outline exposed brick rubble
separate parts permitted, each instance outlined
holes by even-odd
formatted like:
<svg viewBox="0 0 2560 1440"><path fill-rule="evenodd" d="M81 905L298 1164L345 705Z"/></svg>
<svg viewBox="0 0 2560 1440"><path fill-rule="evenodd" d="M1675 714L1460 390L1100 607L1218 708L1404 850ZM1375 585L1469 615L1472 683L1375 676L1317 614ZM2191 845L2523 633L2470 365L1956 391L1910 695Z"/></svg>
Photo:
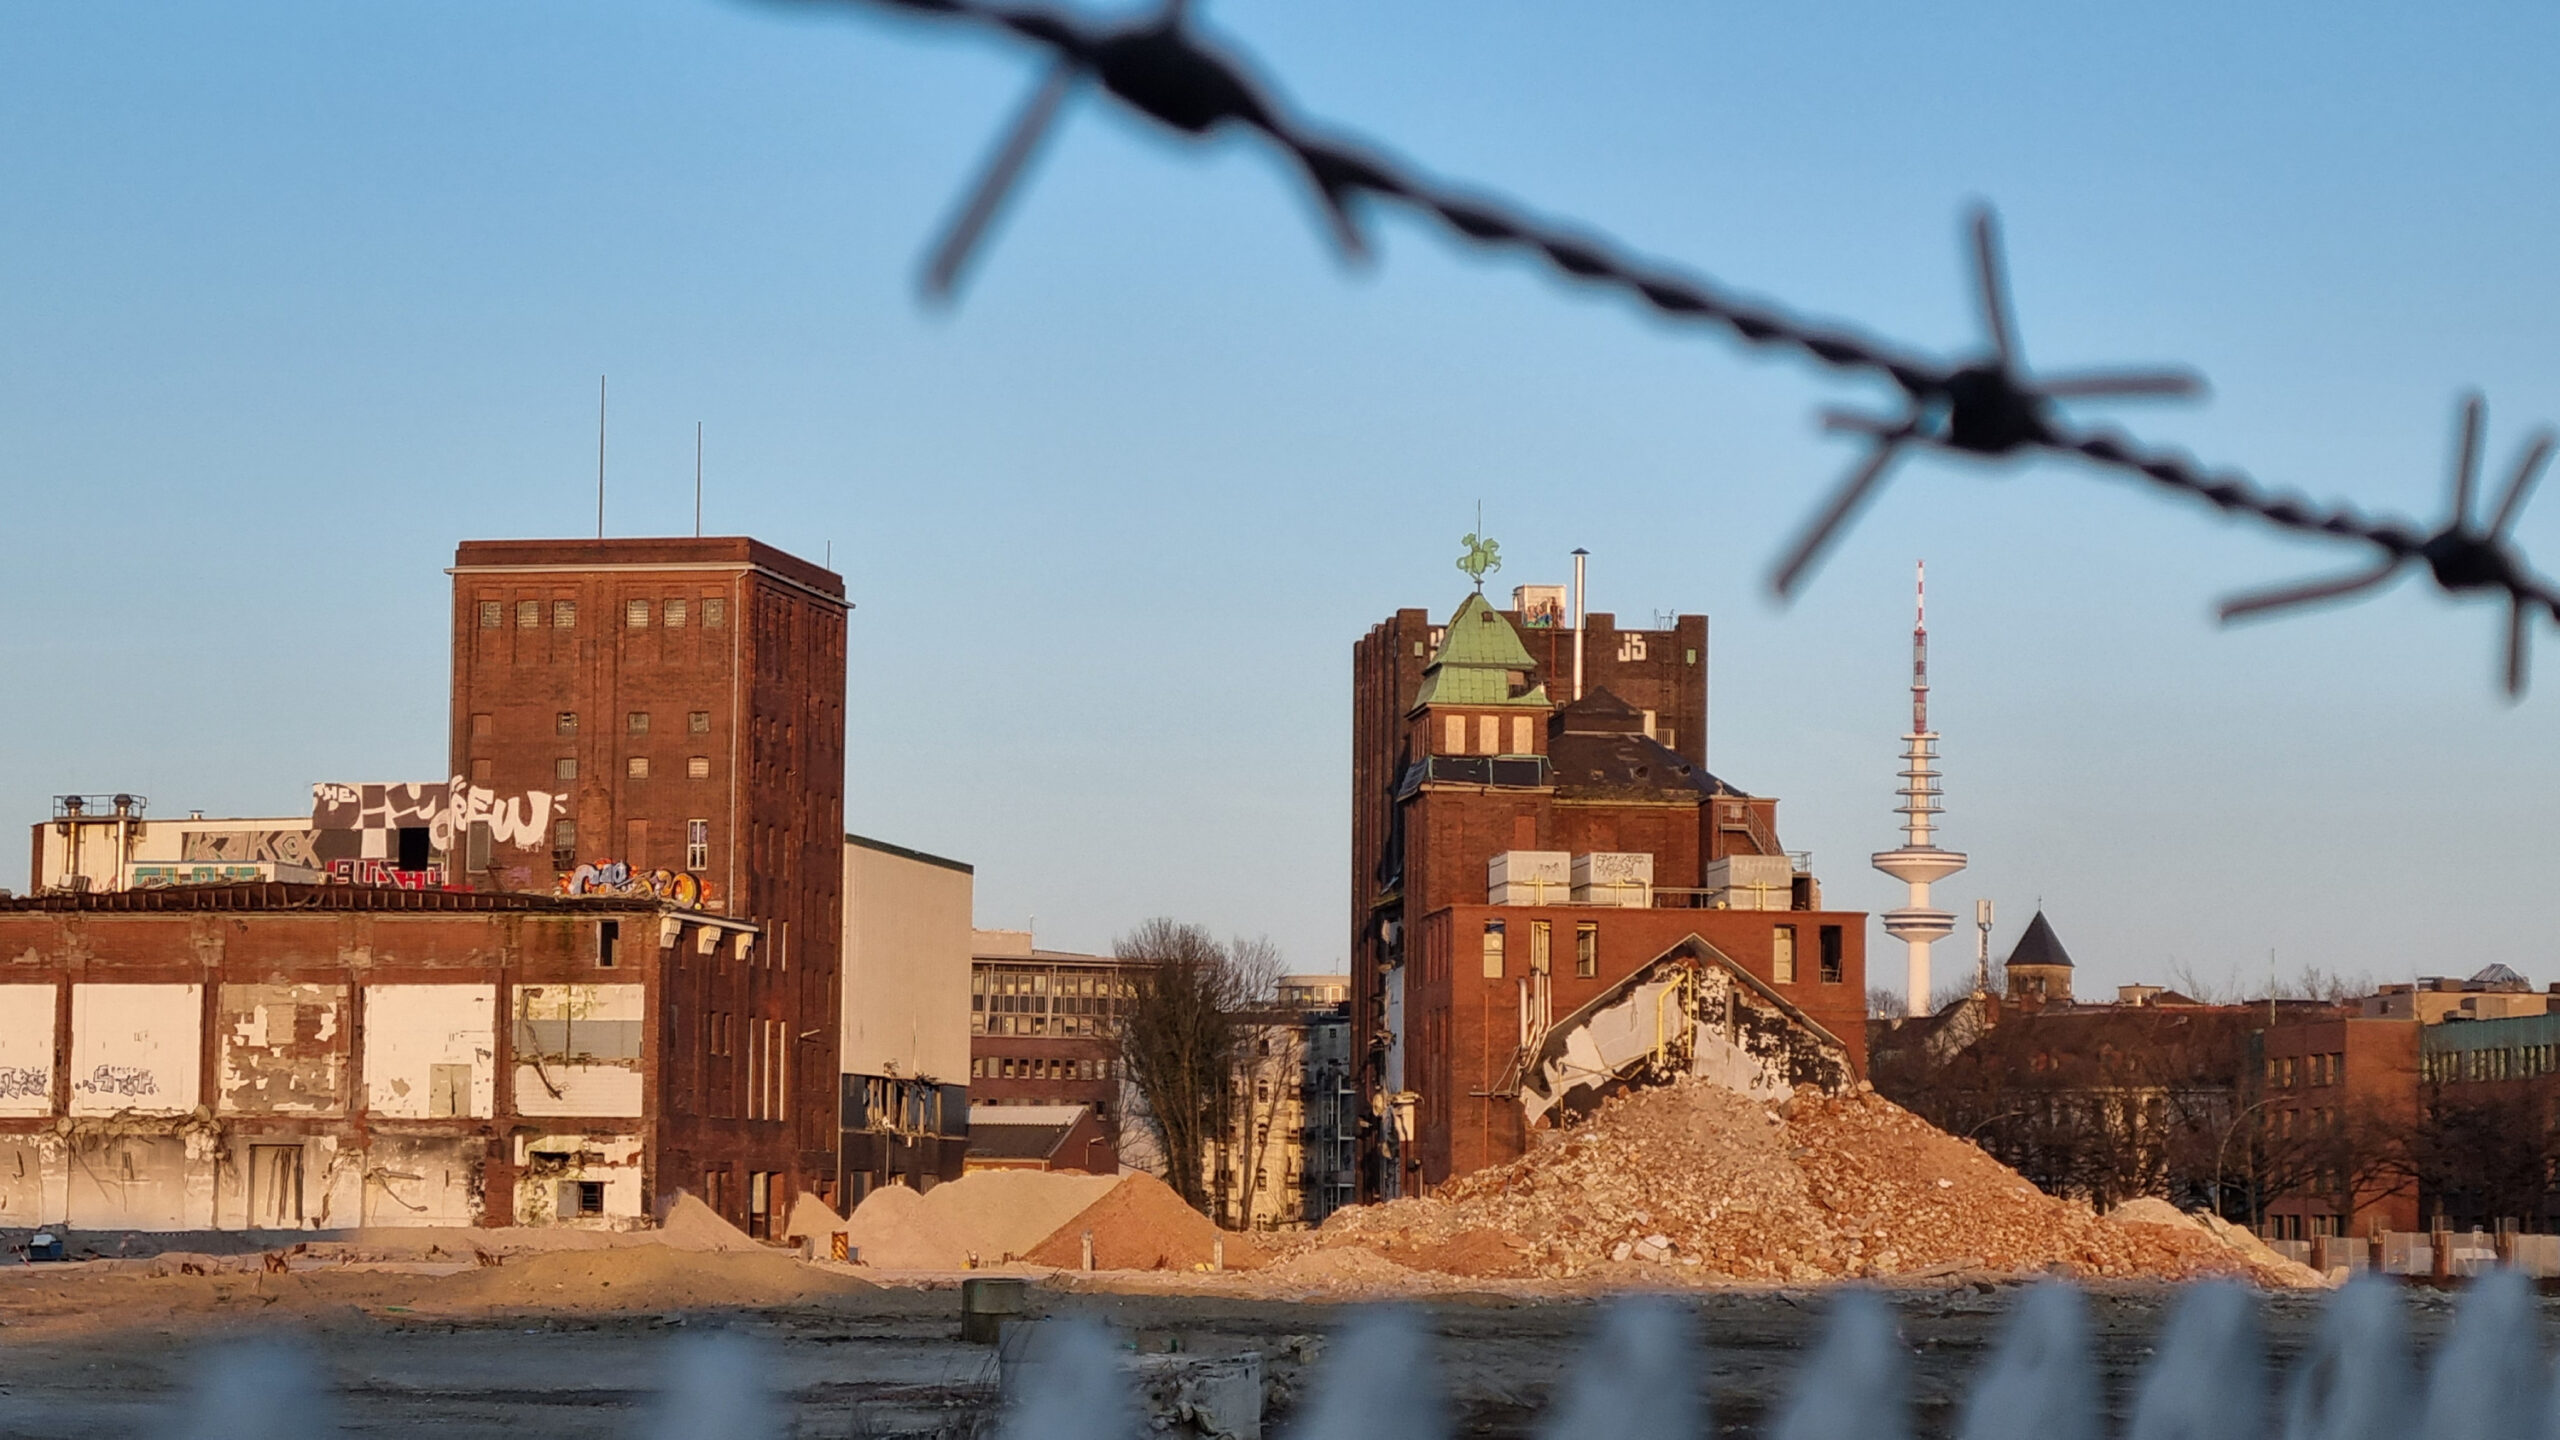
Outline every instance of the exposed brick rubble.
<svg viewBox="0 0 2560 1440"><path fill-rule="evenodd" d="M1617 1096L1581 1127L1542 1133L1524 1158L1453 1181L1434 1196L1339 1212L1312 1239L1315 1246L1367 1248L1412 1269L1479 1277L1590 1277L1638 1284L1714 1278L1791 1282L1923 1274L2052 1271L2090 1278L2237 1276L2269 1284L2303 1284L2307 1270L2271 1266L2224 1247L2199 1228L2115 1222L2043 1193L1984 1153L1870 1092L1830 1098L1807 1091L1777 1107L1695 1080Z"/></svg>

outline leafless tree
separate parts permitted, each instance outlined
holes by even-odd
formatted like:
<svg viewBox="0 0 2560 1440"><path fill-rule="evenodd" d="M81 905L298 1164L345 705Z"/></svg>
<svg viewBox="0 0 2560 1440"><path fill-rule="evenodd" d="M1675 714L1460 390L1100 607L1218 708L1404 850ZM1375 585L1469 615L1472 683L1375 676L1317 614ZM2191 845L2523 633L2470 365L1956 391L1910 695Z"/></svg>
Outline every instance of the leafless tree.
<svg viewBox="0 0 2560 1440"><path fill-rule="evenodd" d="M1114 941L1115 956L1135 964L1133 994L1120 1021L1118 1039L1124 1073L1144 1098L1144 1119L1162 1151L1167 1182L1191 1205L1214 1217L1224 1208L1211 1192L1205 1160L1236 1119L1235 1080L1249 1035L1244 1013L1269 992L1278 970L1276 950L1263 940L1221 945L1202 927L1159 916Z"/></svg>

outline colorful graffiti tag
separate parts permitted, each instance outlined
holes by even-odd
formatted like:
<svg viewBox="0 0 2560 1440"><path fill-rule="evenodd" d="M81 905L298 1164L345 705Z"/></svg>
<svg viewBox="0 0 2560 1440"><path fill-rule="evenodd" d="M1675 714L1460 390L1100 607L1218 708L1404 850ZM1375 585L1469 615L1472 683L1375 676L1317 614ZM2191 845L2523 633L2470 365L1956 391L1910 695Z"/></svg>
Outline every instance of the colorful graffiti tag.
<svg viewBox="0 0 2560 1440"><path fill-rule="evenodd" d="M611 896L658 899L688 909L701 908L711 893L708 884L693 874L665 869L637 872L622 861L606 859L588 862L559 877L556 890L563 896Z"/></svg>
<svg viewBox="0 0 2560 1440"><path fill-rule="evenodd" d="M399 869L392 861L365 859L338 859L330 863L327 874L330 883L388 887L411 890L439 890L446 887L445 871L440 867L412 870Z"/></svg>

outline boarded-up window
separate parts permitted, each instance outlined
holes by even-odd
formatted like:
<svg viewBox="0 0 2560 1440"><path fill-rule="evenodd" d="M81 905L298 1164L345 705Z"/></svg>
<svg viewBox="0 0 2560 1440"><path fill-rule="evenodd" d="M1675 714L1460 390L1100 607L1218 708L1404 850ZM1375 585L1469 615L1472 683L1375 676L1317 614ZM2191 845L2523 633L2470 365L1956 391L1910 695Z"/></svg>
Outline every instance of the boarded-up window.
<svg viewBox="0 0 2560 1440"><path fill-rule="evenodd" d="M686 774L688 779L702 780L710 778L711 768L709 756L690 756L686 763Z"/></svg>
<svg viewBox="0 0 2560 1440"><path fill-rule="evenodd" d="M703 602L703 624L708 628L721 628L725 627L726 609L725 599L721 597L706 597Z"/></svg>
<svg viewBox="0 0 2560 1440"><path fill-rule="evenodd" d="M503 626L503 602L492 600L483 600L478 603L478 617L479 627L483 629L497 629Z"/></svg>
<svg viewBox="0 0 2560 1440"><path fill-rule="evenodd" d="M626 624L628 628L646 628L650 621L650 602L645 599L631 599L626 602Z"/></svg>
<svg viewBox="0 0 2560 1440"><path fill-rule="evenodd" d="M1529 968L1533 974L1547 974L1551 967L1552 924L1545 920L1533 920L1530 927L1530 943Z"/></svg>
<svg viewBox="0 0 2560 1440"><path fill-rule="evenodd" d="M1518 716L1511 719L1511 744L1509 754L1534 754L1534 719L1526 716Z"/></svg>
<svg viewBox="0 0 2560 1440"><path fill-rule="evenodd" d="M519 628L528 629L538 628L541 623L541 602L529 599L518 602L516 612L517 624Z"/></svg>
<svg viewBox="0 0 2560 1440"><path fill-rule="evenodd" d="M1478 717L1478 752L1489 755L1499 753L1501 741L1501 717L1488 715Z"/></svg>
<svg viewBox="0 0 2560 1440"><path fill-rule="evenodd" d="M555 629L574 629L576 624L577 607L575 600L554 600L552 607L552 622Z"/></svg>
<svg viewBox="0 0 2560 1440"><path fill-rule="evenodd" d="M683 628L688 622L688 600L683 597L671 597L663 602L663 624L668 628Z"/></svg>
<svg viewBox="0 0 2560 1440"><path fill-rule="evenodd" d="M472 1099L473 1066L467 1063L442 1063L429 1066L429 1117L434 1118L468 1117L473 1114Z"/></svg>
<svg viewBox="0 0 2560 1440"><path fill-rule="evenodd" d="M1499 978L1504 974L1506 933L1504 920L1487 920L1484 926L1482 941L1482 955L1483 975L1487 978Z"/></svg>
<svg viewBox="0 0 2560 1440"><path fill-rule="evenodd" d="M1796 980L1796 932L1793 926L1778 926L1773 933L1772 964L1772 978L1775 983L1790 984Z"/></svg>
<svg viewBox="0 0 2560 1440"><path fill-rule="evenodd" d="M1443 749L1445 753L1462 754L1466 752L1466 717L1452 714L1444 717L1443 730Z"/></svg>

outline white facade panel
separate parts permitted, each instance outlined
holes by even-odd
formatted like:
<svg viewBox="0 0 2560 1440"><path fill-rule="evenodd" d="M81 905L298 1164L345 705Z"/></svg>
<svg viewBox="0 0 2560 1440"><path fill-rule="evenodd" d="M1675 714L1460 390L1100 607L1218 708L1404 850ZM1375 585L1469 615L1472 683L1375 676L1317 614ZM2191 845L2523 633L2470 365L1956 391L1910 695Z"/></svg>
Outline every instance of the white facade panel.
<svg viewBox="0 0 2560 1440"><path fill-rule="evenodd" d="M52 1105L57 987L51 984L0 984L0 1116L40 1116L52 1113Z"/></svg>
<svg viewBox="0 0 2560 1440"><path fill-rule="evenodd" d="M494 1113L496 987L486 984L380 984L365 987L365 1106L374 1116L397 1119L488 1118Z"/></svg>
<svg viewBox="0 0 2560 1440"><path fill-rule="evenodd" d="M185 1114L200 1104L203 987L193 984L76 984L72 994L72 1048L70 1110L73 1115L101 1115L127 1111L148 1114Z"/></svg>
<svg viewBox="0 0 2560 1440"><path fill-rule="evenodd" d="M643 1113L642 1056L645 991L639 984L550 984L518 987L515 992L514 1048L517 1059L513 1099L517 1113L542 1116L638 1117Z"/></svg>
<svg viewBox="0 0 2560 1440"><path fill-rule="evenodd" d="M966 1084L970 1066L970 982L973 946L973 875L966 867L848 841L845 850L841 1072Z"/></svg>

